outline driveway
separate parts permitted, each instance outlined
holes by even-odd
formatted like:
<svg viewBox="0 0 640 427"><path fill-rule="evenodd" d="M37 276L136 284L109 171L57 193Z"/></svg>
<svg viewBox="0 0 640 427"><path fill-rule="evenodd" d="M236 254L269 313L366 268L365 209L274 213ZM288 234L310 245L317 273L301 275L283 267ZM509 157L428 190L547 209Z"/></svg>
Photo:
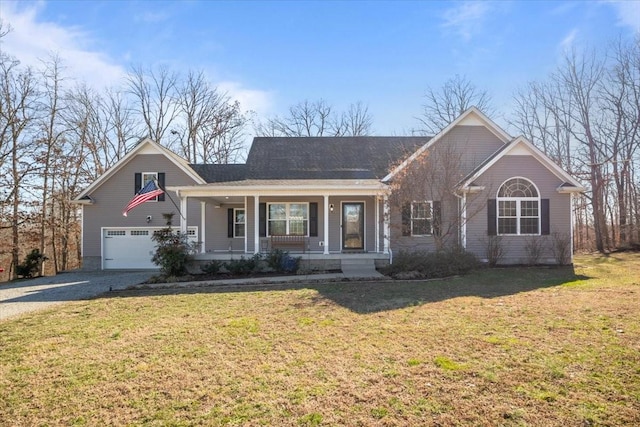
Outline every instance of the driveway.
<svg viewBox="0 0 640 427"><path fill-rule="evenodd" d="M70 301L86 299L97 296L110 290L120 290L144 282L158 271L93 271L89 272L79 271L68 272L49 277L44 277L5 284L0 283L0 320L39 310Z"/></svg>

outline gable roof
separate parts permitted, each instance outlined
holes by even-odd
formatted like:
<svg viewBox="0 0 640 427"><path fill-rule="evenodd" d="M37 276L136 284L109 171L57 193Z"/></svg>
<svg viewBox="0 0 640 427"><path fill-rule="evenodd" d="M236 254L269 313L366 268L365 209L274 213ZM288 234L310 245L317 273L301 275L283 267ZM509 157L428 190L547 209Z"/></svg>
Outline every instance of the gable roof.
<svg viewBox="0 0 640 427"><path fill-rule="evenodd" d="M429 137L380 137L363 136L353 137L255 137L246 161L246 179L260 179L264 180L283 179L379 179L387 174L388 170L394 163L407 156L428 141Z"/></svg>
<svg viewBox="0 0 640 427"><path fill-rule="evenodd" d="M185 160L171 151L148 138L144 138L136 146L104 173L100 176L75 198L74 201L79 202L90 200L89 195L96 189L105 182L131 160L136 154L163 154L172 162L195 181L197 184L204 184L205 180L193 170Z"/></svg>
<svg viewBox="0 0 640 427"><path fill-rule="evenodd" d="M564 183L557 189L566 192L581 192L586 189L576 180L561 168L546 155L523 136L519 136L498 150L477 167L461 181L461 186L463 190L472 186L474 181L484 173L503 157L516 150L524 150L538 160L544 166L560 179Z"/></svg>
<svg viewBox="0 0 640 427"><path fill-rule="evenodd" d="M399 165L397 166L382 179L383 182L388 182L396 175L410 164L423 153L441 139L455 127L460 125L465 126L483 126L496 136L499 140L506 144L512 139L506 132L490 119L476 107L472 106L465 111L457 118L421 147Z"/></svg>

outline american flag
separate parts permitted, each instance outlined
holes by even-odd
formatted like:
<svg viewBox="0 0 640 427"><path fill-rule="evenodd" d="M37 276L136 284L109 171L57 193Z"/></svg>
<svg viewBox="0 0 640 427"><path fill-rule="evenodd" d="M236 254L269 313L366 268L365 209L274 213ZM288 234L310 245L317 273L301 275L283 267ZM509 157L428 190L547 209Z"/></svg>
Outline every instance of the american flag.
<svg viewBox="0 0 640 427"><path fill-rule="evenodd" d="M150 180L135 196L127 205L123 211L123 216L127 216L127 213L131 210L143 203L158 196L159 195L164 193L163 189L158 188L154 180Z"/></svg>

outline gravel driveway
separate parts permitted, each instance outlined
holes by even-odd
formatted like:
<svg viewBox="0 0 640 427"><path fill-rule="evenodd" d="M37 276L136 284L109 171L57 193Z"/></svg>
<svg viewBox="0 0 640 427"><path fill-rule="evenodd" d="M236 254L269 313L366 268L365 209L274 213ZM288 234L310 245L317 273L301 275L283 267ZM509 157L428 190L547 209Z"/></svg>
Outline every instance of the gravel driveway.
<svg viewBox="0 0 640 427"><path fill-rule="evenodd" d="M144 282L158 271L94 271L88 272L78 271L57 274L57 276L45 277L5 284L0 283L0 321L5 319L70 301L90 298L109 291L110 289L119 290Z"/></svg>

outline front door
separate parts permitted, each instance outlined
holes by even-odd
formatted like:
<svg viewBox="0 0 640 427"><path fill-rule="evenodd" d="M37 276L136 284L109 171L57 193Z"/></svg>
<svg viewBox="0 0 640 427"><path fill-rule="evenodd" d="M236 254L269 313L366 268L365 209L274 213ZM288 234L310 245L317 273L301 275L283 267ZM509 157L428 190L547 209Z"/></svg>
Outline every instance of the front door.
<svg viewBox="0 0 640 427"><path fill-rule="evenodd" d="M342 204L342 250L364 250L364 202L350 202Z"/></svg>

